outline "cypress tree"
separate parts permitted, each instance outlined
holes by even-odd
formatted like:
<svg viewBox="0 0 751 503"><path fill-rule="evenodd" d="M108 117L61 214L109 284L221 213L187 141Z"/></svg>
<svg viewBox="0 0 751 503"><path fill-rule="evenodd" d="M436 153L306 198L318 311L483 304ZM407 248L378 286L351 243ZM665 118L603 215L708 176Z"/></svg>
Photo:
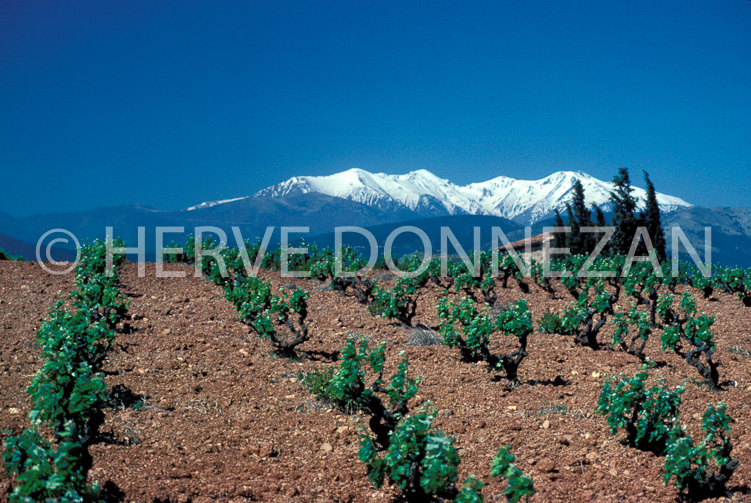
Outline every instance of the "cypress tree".
<svg viewBox="0 0 751 503"><path fill-rule="evenodd" d="M604 214L600 208L594 204L592 206L592 211L595 215L595 223L596 227L605 227L608 225ZM610 254L609 245L610 244L606 244L601 253L602 256L606 256ZM593 245L593 250L597 243L602 236L598 235Z"/></svg>
<svg viewBox="0 0 751 503"><path fill-rule="evenodd" d="M553 235L554 240L553 245L554 248L564 248L566 245L566 234L562 232L555 232ZM555 213L555 220L554 227L563 227L565 226L561 216L558 210L556 208Z"/></svg>
<svg viewBox="0 0 751 503"><path fill-rule="evenodd" d="M604 214L601 209L597 206L593 204L592 209L592 210L595 214L596 220L596 226L599 227L603 227L607 226L607 222Z"/></svg>
<svg viewBox="0 0 751 503"><path fill-rule="evenodd" d="M591 214L585 203L584 189L581 181L577 179L573 185L573 192L571 205L569 208L573 214L573 218L570 222L571 227L570 240L571 254L588 254L594 246L591 243L592 234L586 234L581 232L581 228L587 226L591 225Z"/></svg>
<svg viewBox="0 0 751 503"><path fill-rule="evenodd" d="M659 206L657 200L654 186L649 177L648 173L644 171L645 178L647 189L646 209L642 216L649 235L657 255L658 259L662 262L666 262L666 243L663 229L661 223L661 218Z"/></svg>
<svg viewBox="0 0 751 503"><path fill-rule="evenodd" d="M574 229L575 221L572 208L570 203L566 203L566 207L568 224L571 228L571 231L565 236L566 247L569 248L570 253L573 254L577 253L574 248L575 245L574 240Z"/></svg>
<svg viewBox="0 0 751 503"><path fill-rule="evenodd" d="M638 224L637 218L635 215L636 205L636 201L631 194L632 191L628 169L624 167L619 169L619 174L613 178L614 189L611 193L610 199L613 205L613 225L615 228L615 232L611 240L611 250L613 254L628 254L631 243L635 235Z"/></svg>

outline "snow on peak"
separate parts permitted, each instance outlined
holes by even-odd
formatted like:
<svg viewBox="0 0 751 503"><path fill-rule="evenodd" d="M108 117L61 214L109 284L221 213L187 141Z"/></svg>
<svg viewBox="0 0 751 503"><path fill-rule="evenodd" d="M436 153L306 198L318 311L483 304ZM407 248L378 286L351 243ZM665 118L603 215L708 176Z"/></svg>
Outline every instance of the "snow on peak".
<svg viewBox="0 0 751 503"><path fill-rule="evenodd" d="M606 210L611 208L610 195L614 188L612 183L599 180L584 172L560 171L538 180L518 180L506 177L500 177L484 182L467 185L461 189L473 195L490 214L516 220L523 223L533 223L548 217L556 210L563 211L567 203L571 201L573 185L578 179L582 184L585 194L585 199L588 205L594 204ZM683 206L691 205L679 198L658 193L657 198L662 211L669 212ZM632 186L633 190L632 194L637 200L638 207L643 209L646 199L646 190Z"/></svg>
<svg viewBox="0 0 751 503"><path fill-rule="evenodd" d="M229 199L214 201L203 202L185 209L184 211L191 211L199 209L204 209L223 204L237 201L245 199L250 196L241 197Z"/></svg>
<svg viewBox="0 0 751 503"><path fill-rule="evenodd" d="M418 211L426 207L435 208L450 215L461 214L490 215L513 219L520 223L529 224L550 217L555 210L564 211L566 203L570 201L574 182L578 179L583 185L587 204L594 204L606 210L610 209L610 193L613 189L612 183L599 180L581 171L561 171L553 173L539 180L519 180L505 176L499 176L483 182L459 186L424 169L420 169L399 175L372 173L356 167L339 173L325 176L297 176L258 192L255 196L277 198L295 194L318 193L350 200L370 206L384 208L403 208ZM657 198L663 212L669 212L690 204L679 198L658 193ZM637 200L639 208L643 208L646 198L646 190L634 186L632 194ZM208 207L243 198L205 203L189 208L189 210Z"/></svg>
<svg viewBox="0 0 751 503"><path fill-rule="evenodd" d="M357 168L326 176L306 176L294 177L286 181L258 192L257 196L280 197L292 194L315 192L351 200L372 206L388 203L402 205L415 210L423 196L433 196L444 202L448 211L453 214L456 206L472 206L470 201L456 201L455 186L447 180L439 178L429 171L424 169L412 171L402 175L390 175L383 173L373 173Z"/></svg>

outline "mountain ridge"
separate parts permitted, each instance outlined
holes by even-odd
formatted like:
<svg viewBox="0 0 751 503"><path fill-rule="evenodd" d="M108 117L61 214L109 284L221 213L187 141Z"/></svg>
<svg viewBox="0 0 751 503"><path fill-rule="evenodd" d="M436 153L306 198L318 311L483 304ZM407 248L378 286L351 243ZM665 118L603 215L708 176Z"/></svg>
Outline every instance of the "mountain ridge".
<svg viewBox="0 0 751 503"><path fill-rule="evenodd" d="M419 217L443 216L467 214L503 217L524 225L531 224L552 216L555 210L564 211L566 203L570 201L572 187L576 180L581 181L588 204L594 204L606 211L611 208L610 193L613 188L612 182L605 182L581 171L559 171L538 180L520 180L504 176L462 186L437 176L424 168L399 175L372 173L356 167L342 172L323 176L296 176L261 190L251 196L220 201L209 201L190 207L186 211L216 206L252 197L277 199L289 196L317 193L349 200L386 211L407 210ZM679 197L657 193L658 204L665 214L692 205ZM646 190L632 185L639 209L643 209L646 198Z"/></svg>

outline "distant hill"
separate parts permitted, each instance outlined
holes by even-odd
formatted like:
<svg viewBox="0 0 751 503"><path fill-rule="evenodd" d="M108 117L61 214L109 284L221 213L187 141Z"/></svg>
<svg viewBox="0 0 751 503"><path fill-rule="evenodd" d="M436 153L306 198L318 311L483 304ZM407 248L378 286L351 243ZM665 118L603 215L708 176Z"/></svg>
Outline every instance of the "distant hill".
<svg viewBox="0 0 751 503"><path fill-rule="evenodd" d="M147 258L154 259L156 247L156 227L184 227L185 234L174 233L165 235L165 244L173 241L180 243L199 226L214 226L226 231L230 244L236 244L231 227L238 227L244 239L254 240L263 236L268 225L276 227L272 242L277 244L281 240L279 226L309 227L309 235L323 234L332 231L335 227L344 225L371 226L385 222L405 220L412 216L411 212L389 212L369 207L357 202L320 194L305 194L275 199L265 198L248 198L217 206L209 206L195 210L160 211L139 204L102 208L81 212L14 217L6 213L0 213L0 232L13 238L21 244L9 243L8 252L19 254L28 259L35 254L27 247L33 243L32 250L39 238L49 230L58 228L69 230L81 241L105 238L107 226L113 226L114 237L120 237L130 246L136 246L138 239L138 227L145 227Z"/></svg>
<svg viewBox="0 0 751 503"><path fill-rule="evenodd" d="M583 183L588 204L597 203L608 214L610 185L581 172L558 172L540 180L526 181L502 177L461 187L422 169L401 175L374 174L363 170L349 170L327 177L296 177L247 197L205 202L182 210L162 211L139 204L97 208L86 211L17 217L0 212L0 234L6 251L32 259L37 241L48 230L58 228L69 230L82 241L104 238L107 225L113 227L115 236L123 238L129 246L137 246L139 226L146 228L146 258L153 261L156 251L156 227L184 227L185 233L172 233L165 236L165 245L173 241L182 244L187 236L200 226L219 227L227 233L231 245L236 243L231 227L238 227L243 238L253 240L263 236L268 226L276 227L270 244L280 243L280 226L309 227L305 241L334 246L334 228L342 226L356 226L369 229L382 247L389 233L401 225L416 225L424 229L436 250L440 245L440 226L450 226L465 249L472 246L472 226L481 226L484 247L490 246L490 227L499 226L512 239L524 238L523 226L532 223L532 235L541 233L544 226L553 226L552 211L563 208L571 196L571 188L576 179ZM672 226L679 224L703 258L703 230L706 225L712 227L713 261L728 265L751 266L751 209L695 207L676 197L658 194L669 244ZM408 253L423 246L415 235L404 235L395 242L394 254ZM358 246L367 244L362 238L350 234L348 239ZM635 187L633 195L641 201L645 191ZM302 235L296 233L291 239L299 239Z"/></svg>
<svg viewBox="0 0 751 503"><path fill-rule="evenodd" d="M325 194L362 203L371 207L392 211L410 210L415 218L466 214L504 217L526 226L552 216L554 210L564 212L566 203L570 201L572 188L576 180L582 183L588 204L596 204L606 211L610 208L610 193L613 189L612 183L599 180L584 172L559 171L539 180L519 180L504 176L464 186L457 185L446 179L439 178L427 170L421 169L401 175L391 175L383 173L373 173L360 169L351 169L346 171L327 176L298 176L258 192L255 197L281 198L293 194ZM668 212L691 205L678 197L657 193L657 199L662 211ZM632 194L636 199L640 208L645 204L646 190L634 186ZM199 205L223 205L222 200Z"/></svg>
<svg viewBox="0 0 751 503"><path fill-rule="evenodd" d="M36 251L36 246L31 244L25 243L5 234L0 233L0 248L13 255L22 257L27 260L35 259ZM53 246L50 252L53 259L57 261L75 261L76 251ZM42 254L46 253L46 250L41 252Z"/></svg>
<svg viewBox="0 0 751 503"><path fill-rule="evenodd" d="M662 222L666 237L668 256L671 256L672 239L674 227L680 227L698 254L703 262L705 258L704 233L704 228L708 226L711 230L712 248L712 262L726 266L751 267L751 209L745 208L729 208L692 206L685 208L681 208L673 212L662 214ZM554 227L554 219L547 219L533 224L533 234L541 233L544 227ZM686 261L693 261L680 240L678 250L680 259ZM608 222L612 221L612 213L604 213Z"/></svg>
<svg viewBox="0 0 751 503"><path fill-rule="evenodd" d="M431 244L431 249L434 254L442 251L441 246L441 228L448 228L454 235L462 248L468 253L474 246L474 227L480 228L480 241L482 250L489 249L492 243L492 231L494 227L500 229L511 242L525 237L525 231L523 226L505 218L489 216L462 215L413 220L396 223L379 225L366 228L375 238L381 253L388 236L401 227L412 226L421 229L427 236ZM421 252L424 248L421 238L412 232L404 232L393 241L392 254L397 257L417 251ZM368 253L370 245L366 237L356 233L343 233L342 238L343 244L352 246L362 252ZM320 247L328 247L334 248L335 240L334 232L321 235L313 236L304 238L306 243L315 243ZM447 254L453 254L457 252L447 237Z"/></svg>
<svg viewBox="0 0 751 503"><path fill-rule="evenodd" d="M704 260L704 245L705 227L711 228L712 262L730 266L751 267L751 209L745 208L727 208L689 207L663 216L663 223L666 233L666 238L669 248L672 242L673 227L680 227L693 245L700 257ZM682 245L679 247L681 260L690 260Z"/></svg>

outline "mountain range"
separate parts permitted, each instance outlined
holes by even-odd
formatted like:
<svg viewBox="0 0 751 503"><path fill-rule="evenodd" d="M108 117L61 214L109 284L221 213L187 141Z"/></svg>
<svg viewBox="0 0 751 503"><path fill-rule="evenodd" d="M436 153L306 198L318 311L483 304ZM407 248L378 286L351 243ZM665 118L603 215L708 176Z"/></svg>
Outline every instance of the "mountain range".
<svg viewBox="0 0 751 503"><path fill-rule="evenodd" d="M147 258L153 260L156 248L155 228L159 226L185 227L185 233L167 234L164 241L181 243L198 226L213 226L225 229L233 245L231 226L238 227L244 238L254 240L262 236L269 225L276 227L271 243L279 243L279 226L309 227L305 240L330 244L334 228L341 226L357 226L372 229L380 245L392 228L411 224L427 229L435 251L439 248L437 241L441 225L450 226L466 249L472 248L471 234L463 231L475 224L487 230L482 242L488 241L490 227L500 227L512 238L524 237L523 226L531 225L536 233L545 225L551 225L554 211L559 210L565 218L565 206L571 199L574 181L582 181L587 203L599 206L606 214L611 210L610 195L613 185L582 172L560 171L539 180L521 180L500 176L484 182L458 185L422 169L397 176L351 169L331 176L297 176L245 197L203 202L181 210L164 211L137 204L92 209L84 212L47 214L19 217L0 212L0 247L31 260L30 252L41 235L53 228L68 229L81 240L104 238L106 226L112 226L115 233L133 247L138 240L138 226L146 227ZM751 243L751 210L696 207L676 196L657 193L665 227L680 223L693 244L703 257L703 226L713 226L713 259L722 263L751 266L751 256L746 251ZM417 242L406 236L397 240L399 251L405 252ZM635 186L632 194L642 209L647 192ZM62 251L62 260L70 255Z"/></svg>
<svg viewBox="0 0 751 503"><path fill-rule="evenodd" d="M582 183L588 203L597 205L606 212L611 208L610 193L613 188L612 183L604 182L582 172L559 171L539 180L521 180L500 176L487 181L460 186L423 169L400 175L373 173L357 168L327 176L306 176L294 177L258 192L250 197L279 199L294 195L322 194L361 203L367 206L391 212L411 212L416 217L428 217L452 215L481 215L503 217L524 225L528 225L552 217L554 210L564 212L566 203L571 199L572 186L577 179ZM677 197L658 193L657 198L662 212L669 212L692 205ZM247 198L238 198L221 201L204 202L186 210L190 211L234 203ZM639 201L640 209L646 200L646 191L635 186L632 195Z"/></svg>

